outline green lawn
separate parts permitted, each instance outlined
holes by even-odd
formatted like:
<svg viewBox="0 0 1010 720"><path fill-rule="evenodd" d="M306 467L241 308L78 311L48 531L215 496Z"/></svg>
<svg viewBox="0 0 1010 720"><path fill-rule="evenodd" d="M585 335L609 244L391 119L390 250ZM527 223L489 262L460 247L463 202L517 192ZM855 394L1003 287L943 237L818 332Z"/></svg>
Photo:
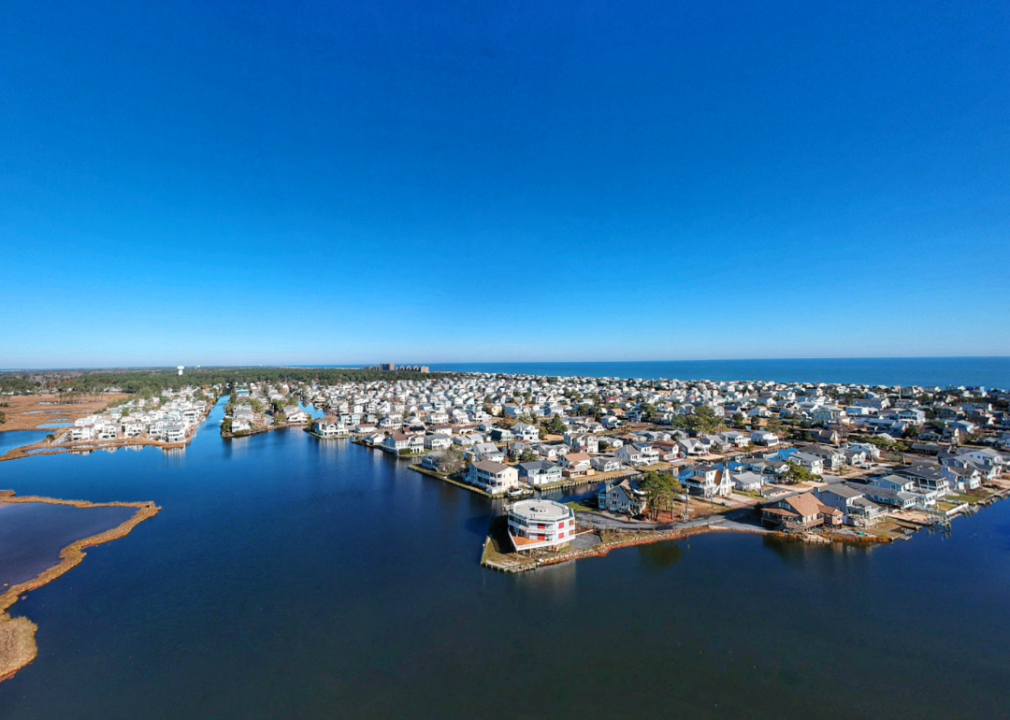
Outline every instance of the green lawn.
<svg viewBox="0 0 1010 720"><path fill-rule="evenodd" d="M983 501L983 497L961 493L955 493L948 496L951 499L959 503L977 504Z"/></svg>
<svg viewBox="0 0 1010 720"><path fill-rule="evenodd" d="M565 505L570 508L575 512L600 512L599 509L580 504L579 502L570 502Z"/></svg>

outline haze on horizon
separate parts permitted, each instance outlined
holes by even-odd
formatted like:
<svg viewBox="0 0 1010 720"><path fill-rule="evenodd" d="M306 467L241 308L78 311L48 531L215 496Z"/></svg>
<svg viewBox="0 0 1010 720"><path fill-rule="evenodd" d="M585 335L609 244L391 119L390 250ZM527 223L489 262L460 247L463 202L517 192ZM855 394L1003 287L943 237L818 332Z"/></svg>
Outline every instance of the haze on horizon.
<svg viewBox="0 0 1010 720"><path fill-rule="evenodd" d="M87 3L11 0L0 33L0 368L407 362L541 361L1010 355L1010 42L1010 5L990 2L736 3L643 2L630 7L588 2L535 6L514 2L358 3Z"/></svg>

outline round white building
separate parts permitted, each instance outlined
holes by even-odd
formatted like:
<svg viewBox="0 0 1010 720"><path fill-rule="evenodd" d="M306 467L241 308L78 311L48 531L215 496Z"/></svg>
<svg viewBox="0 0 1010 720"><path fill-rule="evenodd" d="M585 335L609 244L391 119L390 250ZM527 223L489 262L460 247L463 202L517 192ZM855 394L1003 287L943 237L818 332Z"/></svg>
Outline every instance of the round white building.
<svg viewBox="0 0 1010 720"><path fill-rule="evenodd" d="M520 501L511 505L508 510L508 526L510 538L515 549L521 551L560 546L570 543L575 538L575 520L573 511L564 505L550 500L537 499Z"/></svg>

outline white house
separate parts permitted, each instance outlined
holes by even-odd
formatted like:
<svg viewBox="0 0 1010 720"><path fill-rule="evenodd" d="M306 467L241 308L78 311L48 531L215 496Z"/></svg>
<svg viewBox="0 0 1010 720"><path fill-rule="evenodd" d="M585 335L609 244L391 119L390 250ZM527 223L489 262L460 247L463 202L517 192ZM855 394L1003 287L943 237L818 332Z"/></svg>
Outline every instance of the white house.
<svg viewBox="0 0 1010 720"><path fill-rule="evenodd" d="M510 538L516 551L525 551L566 545L574 539L576 532L574 514L570 508L554 501L539 499L518 501L508 508L508 529Z"/></svg>
<svg viewBox="0 0 1010 720"><path fill-rule="evenodd" d="M505 494L519 485L517 467L508 466L496 461L484 460L471 465L466 478L469 483L478 487L493 495L500 495Z"/></svg>
<svg viewBox="0 0 1010 720"><path fill-rule="evenodd" d="M518 474L520 479L530 485L537 486L553 483L562 480L562 471L561 467L549 461L542 460L533 462L521 463L518 467Z"/></svg>
<svg viewBox="0 0 1010 720"><path fill-rule="evenodd" d="M750 439L755 444L770 447L779 446L780 440L777 435L771 432L762 430L758 430L751 433Z"/></svg>
<svg viewBox="0 0 1010 720"><path fill-rule="evenodd" d="M732 474L732 481L735 488L741 491L748 492L759 492L763 484L763 479L761 475L748 471Z"/></svg>
<svg viewBox="0 0 1010 720"><path fill-rule="evenodd" d="M622 465L620 459L611 455L600 455L592 458L591 461L592 467L599 472L613 472L621 469Z"/></svg>
<svg viewBox="0 0 1010 720"><path fill-rule="evenodd" d="M702 465L696 465L681 472L679 478L681 483L693 494L699 495L705 498L712 498L718 496L725 497L731 494L733 488L733 484L729 471L722 466Z"/></svg>
<svg viewBox="0 0 1010 720"><path fill-rule="evenodd" d="M424 436L424 448L427 450L447 450L452 444L452 439L449 435L441 434L433 434Z"/></svg>
<svg viewBox="0 0 1010 720"><path fill-rule="evenodd" d="M505 459L505 452L497 447L494 443L489 443L481 442L473 445L468 452L468 457L472 462L476 462L488 460L500 463Z"/></svg>
<svg viewBox="0 0 1010 720"><path fill-rule="evenodd" d="M539 430L536 426L525 423L517 423L512 429L515 438L523 442L532 443L539 440Z"/></svg>

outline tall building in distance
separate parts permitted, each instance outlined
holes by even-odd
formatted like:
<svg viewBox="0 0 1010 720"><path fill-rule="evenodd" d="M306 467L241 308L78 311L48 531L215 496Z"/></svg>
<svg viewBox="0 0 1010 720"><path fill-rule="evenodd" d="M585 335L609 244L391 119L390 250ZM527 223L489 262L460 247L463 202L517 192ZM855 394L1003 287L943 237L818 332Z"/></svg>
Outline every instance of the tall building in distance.
<svg viewBox="0 0 1010 720"><path fill-rule="evenodd" d="M379 370L387 372L392 372L398 370L402 372L415 372L425 374L431 373L429 366L419 365L405 365L398 368L395 363L381 363L380 365L374 366L367 366L363 369L370 370Z"/></svg>

